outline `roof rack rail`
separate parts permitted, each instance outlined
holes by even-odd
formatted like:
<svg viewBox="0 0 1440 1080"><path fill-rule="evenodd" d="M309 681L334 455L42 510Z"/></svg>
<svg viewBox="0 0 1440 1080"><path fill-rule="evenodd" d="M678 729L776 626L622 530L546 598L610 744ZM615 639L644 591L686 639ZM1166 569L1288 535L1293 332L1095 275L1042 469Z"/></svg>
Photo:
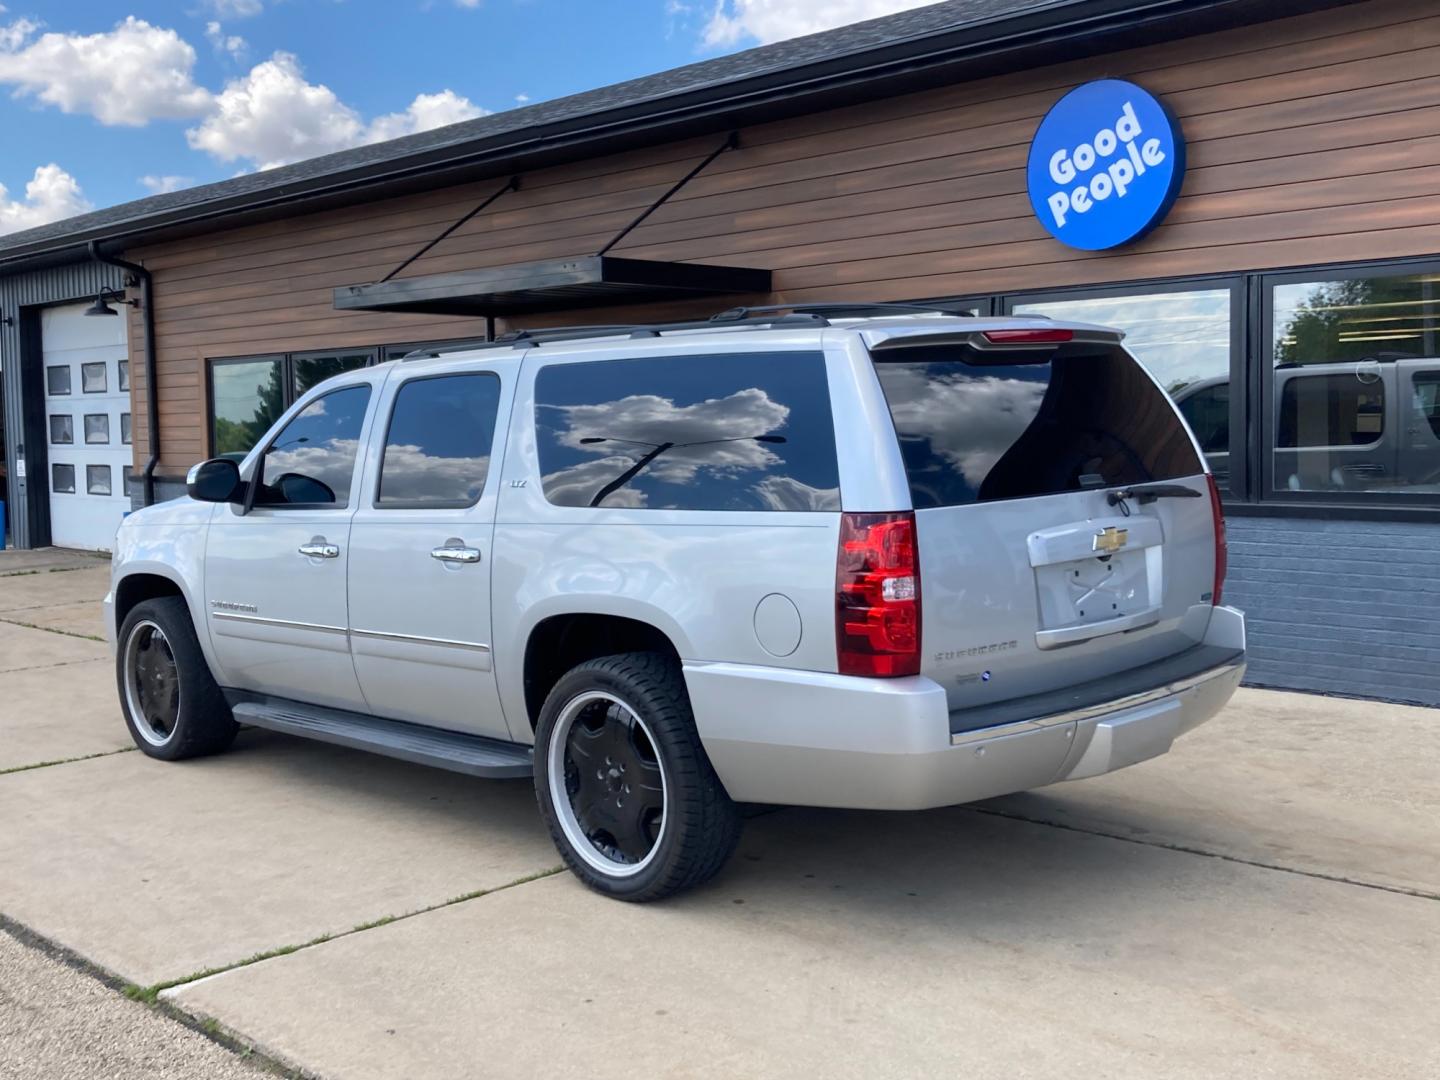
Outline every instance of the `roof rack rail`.
<svg viewBox="0 0 1440 1080"><path fill-rule="evenodd" d="M950 315L969 318L969 311L951 309L944 303L927 304L884 302L816 302L814 303L780 304L757 306L740 306L723 311L711 317L712 322L720 323L740 321L760 315L786 311L796 313L844 318L906 314Z"/></svg>
<svg viewBox="0 0 1440 1080"><path fill-rule="evenodd" d="M466 346L474 349L497 348L532 348L548 342L573 341L611 337L656 338L668 333L690 331L721 331L744 328L758 329L800 327L822 328L830 325L829 317L857 317L902 314L954 315L963 314L938 305L871 303L788 304L732 308L705 319L648 324L610 324L512 330L499 336L493 341ZM421 358L432 353L421 350L404 358Z"/></svg>

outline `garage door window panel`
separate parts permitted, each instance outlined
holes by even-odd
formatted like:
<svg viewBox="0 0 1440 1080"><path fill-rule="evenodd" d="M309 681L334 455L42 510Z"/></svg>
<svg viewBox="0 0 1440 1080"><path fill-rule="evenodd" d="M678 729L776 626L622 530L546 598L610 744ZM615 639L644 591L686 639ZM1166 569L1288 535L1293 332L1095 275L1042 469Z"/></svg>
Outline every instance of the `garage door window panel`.
<svg viewBox="0 0 1440 1080"><path fill-rule="evenodd" d="M68 415L51 415L49 418L50 442L55 445L69 445L74 443L73 417Z"/></svg>
<svg viewBox="0 0 1440 1080"><path fill-rule="evenodd" d="M72 394L71 370L69 365L47 366L46 377L47 393L52 396L60 396Z"/></svg>
<svg viewBox="0 0 1440 1080"><path fill-rule="evenodd" d="M110 441L109 414L85 414L84 421L85 442L92 445L99 444L108 444Z"/></svg>
<svg viewBox="0 0 1440 1080"><path fill-rule="evenodd" d="M75 471L75 466L68 464L54 464L51 471L52 475L51 489L53 493L74 493L76 476Z"/></svg>

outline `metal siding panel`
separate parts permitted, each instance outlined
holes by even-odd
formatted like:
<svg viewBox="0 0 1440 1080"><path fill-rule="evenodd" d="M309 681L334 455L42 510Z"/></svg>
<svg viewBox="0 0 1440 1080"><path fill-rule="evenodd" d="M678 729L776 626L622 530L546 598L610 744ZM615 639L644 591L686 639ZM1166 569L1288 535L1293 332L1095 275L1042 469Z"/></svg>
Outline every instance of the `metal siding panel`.
<svg viewBox="0 0 1440 1080"><path fill-rule="evenodd" d="M75 301L93 297L101 287L122 288L124 275L116 268L88 261L60 266L0 278L0 312L13 321L0 325L0 367L3 371L6 453L8 463L6 501L12 541L17 548L34 547L28 501L31 495L48 499L48 479L27 468L26 492L22 493L15 467L17 448L25 439L23 402L27 389L22 363L19 311L23 307ZM37 385L32 392L39 394L44 390Z"/></svg>
<svg viewBox="0 0 1440 1080"><path fill-rule="evenodd" d="M1433 618L1435 582L1440 581L1440 529L1431 523L1231 517L1228 522L1231 561L1225 600L1246 611L1251 652L1247 681L1253 685L1363 696L1440 706L1440 621Z"/></svg>

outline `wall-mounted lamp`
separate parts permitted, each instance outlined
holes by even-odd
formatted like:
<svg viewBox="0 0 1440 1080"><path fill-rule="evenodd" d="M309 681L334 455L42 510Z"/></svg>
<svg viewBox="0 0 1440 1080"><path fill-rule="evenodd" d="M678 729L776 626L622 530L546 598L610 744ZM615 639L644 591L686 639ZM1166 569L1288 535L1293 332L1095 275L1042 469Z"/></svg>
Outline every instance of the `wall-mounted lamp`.
<svg viewBox="0 0 1440 1080"><path fill-rule="evenodd" d="M120 314L109 305L110 301L133 306L138 306L138 300L125 299L122 291L106 287L102 287L97 296L95 303L84 312L84 316L115 316Z"/></svg>
<svg viewBox="0 0 1440 1080"><path fill-rule="evenodd" d="M13 316L7 315L0 315L0 325L5 325L7 326L14 325L14 320Z"/></svg>

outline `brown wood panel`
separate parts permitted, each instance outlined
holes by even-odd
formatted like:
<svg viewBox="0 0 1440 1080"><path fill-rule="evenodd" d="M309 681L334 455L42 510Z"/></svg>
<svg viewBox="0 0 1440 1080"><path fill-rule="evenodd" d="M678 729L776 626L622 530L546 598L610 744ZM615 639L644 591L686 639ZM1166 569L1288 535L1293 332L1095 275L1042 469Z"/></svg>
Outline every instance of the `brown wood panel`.
<svg viewBox="0 0 1440 1080"><path fill-rule="evenodd" d="M963 84L758 126L616 250L628 255L771 266L782 299L896 299L1117 281L1440 251L1434 208L1440 195L1440 12L1422 0L1373 0L1334 11ZM203 358L479 335L482 320L336 312L330 300L334 286L377 278L495 188L488 180L205 235L130 252L156 271L161 426L166 467L179 472L205 447ZM1128 76L1160 93L1181 117L1190 143L1190 169L1182 196L1164 226L1124 251L1092 254L1065 250L1045 234L1027 207L1023 171L1026 148L1037 119L1070 85L1105 75ZM407 272L423 274L592 252L715 143L699 137L539 171ZM673 317L725 306L721 300L560 313L525 323ZM140 388L140 323L132 317L132 375ZM144 439L144 418L136 412L136 441Z"/></svg>

